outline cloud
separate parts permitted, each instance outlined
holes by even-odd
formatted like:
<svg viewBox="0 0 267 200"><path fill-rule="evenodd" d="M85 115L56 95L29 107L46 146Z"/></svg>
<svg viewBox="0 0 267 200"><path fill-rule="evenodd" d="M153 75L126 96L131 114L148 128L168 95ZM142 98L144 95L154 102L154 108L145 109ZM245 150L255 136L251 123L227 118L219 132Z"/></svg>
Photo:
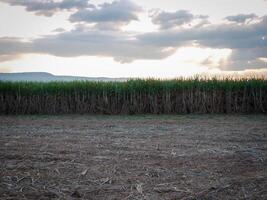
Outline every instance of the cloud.
<svg viewBox="0 0 267 200"><path fill-rule="evenodd" d="M25 7L27 11L32 12L33 12L37 15L43 15L49 17L55 14L56 12L64 10L81 9L83 8L94 7L93 5L88 3L88 0L63 0L59 1L51 0L0 0L0 2L8 3L12 6L21 6Z"/></svg>
<svg viewBox="0 0 267 200"><path fill-rule="evenodd" d="M247 68L251 69L262 68L267 68L267 63L260 58L267 58L267 41L265 38L267 34L267 16L261 17L261 22L253 24L245 24L237 26L235 25L229 25L213 26L213 28L208 29L204 32L200 33L198 41L199 45L206 46L214 48L227 48L233 50L226 62L221 63L220 68L226 70L242 70Z"/></svg>
<svg viewBox="0 0 267 200"><path fill-rule="evenodd" d="M266 46L267 39L263 39L267 34L267 16L263 17L261 22L254 24L242 25L238 26L234 24L217 24L219 25L212 24L208 26L202 27L193 27L189 29L165 30L143 34L138 37L143 40L149 43L152 43L161 46L175 46L178 44L186 42L195 43L201 46L205 46L217 48L240 48L261 47Z"/></svg>
<svg viewBox="0 0 267 200"><path fill-rule="evenodd" d="M161 29L168 29L181 26L183 25L192 23L195 20L201 20L202 25L204 21L207 22L207 20L208 16L202 15L194 15L188 11L186 10L179 10L175 12L168 12L157 10L155 10L151 12L150 17L152 18L152 22L157 25L159 25Z"/></svg>
<svg viewBox="0 0 267 200"><path fill-rule="evenodd" d="M267 46L263 48L258 48L240 49L236 49L232 50L232 53L226 62L222 63L220 66L221 69L226 70L235 70L252 69L263 68L267 68L267 62L264 61L260 58L267 58Z"/></svg>
<svg viewBox="0 0 267 200"><path fill-rule="evenodd" d="M48 36L33 40L30 42L23 42L16 38L0 38L0 62L19 58L22 55L30 53L47 54L62 57L94 56L98 56L113 57L118 62L125 63L140 59L162 59L172 55L175 49L163 47L155 48L155 46L143 44L135 38L135 36L130 33L118 31L105 31L93 29L87 29L78 27L71 31L70 31Z"/></svg>
<svg viewBox="0 0 267 200"><path fill-rule="evenodd" d="M152 45L147 45L140 43L140 41L136 40L135 36L129 33L117 31L106 31L87 29L84 30L80 29L74 29L74 30L56 35L34 40L32 44L32 48L34 52L43 53L64 57L87 56L100 56L113 57L117 61L123 63L127 62L131 62L138 59L162 59L169 56L173 53L173 49L166 49L165 47L157 48Z"/></svg>
<svg viewBox="0 0 267 200"><path fill-rule="evenodd" d="M31 45L31 43L21 41L19 38L9 37L3 37L1 38L0 39L0 62L2 62L17 59L21 57L21 55L28 53L30 53L32 48Z"/></svg>
<svg viewBox="0 0 267 200"><path fill-rule="evenodd" d="M250 13L250 18L257 18L257 21L253 23L240 23L240 20L236 23L207 24L204 26L193 23L197 20L205 20L209 17L201 15L194 15L187 11L178 11L173 13L161 12L153 13L152 20L159 25L161 29L148 33L123 31L118 28L123 25L138 19L137 13L142 9L128 0L115 1L117 2L103 4L96 8L86 9L86 15L80 15L80 9L70 17L73 22L85 22L83 23L78 23L73 30L60 32L24 43L20 38L0 38L0 61L4 61L14 59L24 54L31 53L48 54L63 57L90 56L100 56L111 57L115 60L122 63L143 59L163 59L173 54L178 48L188 46L196 46L205 48L226 49L231 49L232 53L226 61L220 63L220 68L224 70L238 70L262 68L267 68L267 62L263 58L267 59L267 16L259 17ZM201 64L211 65L208 58ZM195 25L187 27L182 26L191 23ZM87 26L96 23L95 27ZM245 16L243 13L235 16ZM246 22L249 17L246 17Z"/></svg>
<svg viewBox="0 0 267 200"><path fill-rule="evenodd" d="M187 29L169 29L156 32L146 33L138 36L139 40L148 45L152 45L160 47L172 47L176 48L182 46L189 46L196 45L200 47L206 47L220 49L231 49L233 53L226 62L221 63L220 67L227 70L236 69L255 68L259 67L262 68L267 67L267 63L259 58L267 58L267 50L266 52L267 44L267 16L261 17L259 22L255 23L238 25L234 24L213 24L203 27L194 27Z"/></svg>
<svg viewBox="0 0 267 200"><path fill-rule="evenodd" d="M258 18L258 16L252 13L253 14L242 14L230 16L226 17L225 19L231 22L240 23L244 23L249 22Z"/></svg>
<svg viewBox="0 0 267 200"><path fill-rule="evenodd" d="M142 13L142 8L133 2L129 0L118 0L120 1L115 1L111 3L107 3L101 4L97 7L90 9L81 9L79 10L75 13L71 15L69 20L72 22L79 22L92 23L96 23L98 27L106 28L111 29L109 28L119 27L123 25L126 25L132 21L137 21L138 19L138 15L141 11Z"/></svg>
<svg viewBox="0 0 267 200"><path fill-rule="evenodd" d="M54 29L52 32L60 33L61 32L65 32L67 31L63 28L56 28L58 29Z"/></svg>
<svg viewBox="0 0 267 200"><path fill-rule="evenodd" d="M111 3L104 3L97 6L89 3L89 0L0 0L0 2L7 3L12 6L21 6L25 7L28 12L33 12L37 15L41 15L49 17L53 16L57 12L66 10L75 12L70 16L69 21L74 23L78 23L95 24L94 28L101 29L117 29L128 24L132 21L138 21L138 14L144 10L139 6L131 0L118 0Z"/></svg>

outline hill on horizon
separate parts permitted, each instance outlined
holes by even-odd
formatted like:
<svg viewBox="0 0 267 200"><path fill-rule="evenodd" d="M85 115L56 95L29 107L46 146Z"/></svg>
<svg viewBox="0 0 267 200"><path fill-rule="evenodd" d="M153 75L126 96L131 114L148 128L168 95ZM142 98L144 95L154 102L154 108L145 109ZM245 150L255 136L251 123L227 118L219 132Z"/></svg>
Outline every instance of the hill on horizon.
<svg viewBox="0 0 267 200"><path fill-rule="evenodd" d="M44 72L22 72L18 73L0 73L0 81L10 81L15 82L20 81L39 82L43 82L62 81L125 81L128 79L126 78L117 78L97 77L90 77L70 76L62 76L54 75L50 73Z"/></svg>

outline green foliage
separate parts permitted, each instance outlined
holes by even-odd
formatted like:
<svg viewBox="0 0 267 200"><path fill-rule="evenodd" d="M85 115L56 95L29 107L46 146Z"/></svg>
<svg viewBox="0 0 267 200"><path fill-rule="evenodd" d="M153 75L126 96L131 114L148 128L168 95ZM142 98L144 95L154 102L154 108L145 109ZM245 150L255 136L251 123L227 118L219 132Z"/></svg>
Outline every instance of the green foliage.
<svg viewBox="0 0 267 200"><path fill-rule="evenodd" d="M5 114L49 114L72 113L122 114L136 114L153 113L157 114L194 113L238 113L265 112L267 109L267 81L264 79L202 79L197 77L193 79L160 80L158 79L140 79L130 80L126 82L96 82L86 81L64 82L51 82L47 83L35 82L0 82L0 113Z"/></svg>

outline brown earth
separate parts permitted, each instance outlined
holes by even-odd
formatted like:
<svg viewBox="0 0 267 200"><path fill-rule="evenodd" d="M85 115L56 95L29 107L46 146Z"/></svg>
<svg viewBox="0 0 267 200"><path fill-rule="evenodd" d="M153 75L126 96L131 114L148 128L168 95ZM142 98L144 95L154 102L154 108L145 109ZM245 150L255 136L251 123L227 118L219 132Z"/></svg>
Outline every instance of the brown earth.
<svg viewBox="0 0 267 200"><path fill-rule="evenodd" d="M155 116L92 116L70 115L68 116L0 116L0 199L149 199L153 200L162 199L267 199L267 115L189 115L167 116L163 115Z"/></svg>

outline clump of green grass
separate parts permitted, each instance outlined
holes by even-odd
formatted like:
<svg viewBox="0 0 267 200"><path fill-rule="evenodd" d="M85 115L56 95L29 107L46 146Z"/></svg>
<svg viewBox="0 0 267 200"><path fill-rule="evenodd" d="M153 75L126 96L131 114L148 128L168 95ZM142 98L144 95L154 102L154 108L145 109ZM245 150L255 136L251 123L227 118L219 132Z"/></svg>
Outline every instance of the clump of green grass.
<svg viewBox="0 0 267 200"><path fill-rule="evenodd" d="M94 82L86 81L41 83L37 82L0 82L0 114L57 114L78 113L101 114L170 114L193 113L265 113L267 110L267 79L209 79L193 78L195 79L180 79L170 80L142 79L130 80L126 82Z"/></svg>

